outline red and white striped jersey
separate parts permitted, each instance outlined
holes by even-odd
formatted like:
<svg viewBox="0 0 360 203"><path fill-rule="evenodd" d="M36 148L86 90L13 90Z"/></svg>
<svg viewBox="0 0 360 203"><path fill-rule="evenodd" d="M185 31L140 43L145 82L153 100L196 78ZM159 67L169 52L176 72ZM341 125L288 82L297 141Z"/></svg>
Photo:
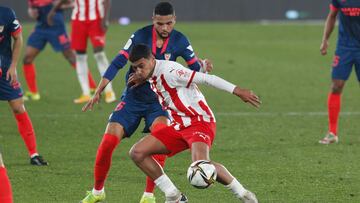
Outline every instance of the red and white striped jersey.
<svg viewBox="0 0 360 203"><path fill-rule="evenodd" d="M184 67L180 64L172 61L156 60L156 65L152 76L149 80L152 89L157 95L160 103L168 112L173 126L178 130L189 126L198 121L215 122L215 118L213 113L206 101L205 98L193 80L196 73L205 75L207 74L196 72Z"/></svg>
<svg viewBox="0 0 360 203"><path fill-rule="evenodd" d="M105 11L104 4L104 0L75 0L74 6L71 19L74 20L84 21L97 20L104 18Z"/></svg>

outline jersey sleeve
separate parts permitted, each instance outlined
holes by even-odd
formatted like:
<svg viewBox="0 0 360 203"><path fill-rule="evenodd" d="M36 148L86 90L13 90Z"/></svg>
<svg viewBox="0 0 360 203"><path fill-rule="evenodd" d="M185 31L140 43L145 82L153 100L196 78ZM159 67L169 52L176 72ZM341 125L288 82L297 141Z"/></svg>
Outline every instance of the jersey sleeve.
<svg viewBox="0 0 360 203"><path fill-rule="evenodd" d="M184 67L181 64L177 64L171 68L166 70L165 78L169 85L173 87L184 87L188 88L192 84L202 84L206 85L231 93L233 92L236 86L236 85L233 84L217 76L194 71L191 70Z"/></svg>
<svg viewBox="0 0 360 203"><path fill-rule="evenodd" d="M131 36L125 45L122 50L120 50L118 54L113 60L108 68L104 74L103 77L109 80L112 80L116 75L118 71L124 67L127 63L129 57L129 53L132 47L136 44L137 44L141 35L142 34L138 31L131 35Z"/></svg>
<svg viewBox="0 0 360 203"><path fill-rule="evenodd" d="M181 43L183 46L182 50L181 51L181 56L186 62L188 66L191 70L197 71L201 71L201 66L199 61L195 54L195 53L188 39L184 36L181 39Z"/></svg>
<svg viewBox="0 0 360 203"><path fill-rule="evenodd" d="M336 11L340 8L340 4L339 4L338 0L332 0L330 4L330 10L335 11Z"/></svg>
<svg viewBox="0 0 360 203"><path fill-rule="evenodd" d="M15 12L11 9L9 10L8 19L8 23L7 25L12 36L14 36L21 32L22 31L22 27L21 27L20 23L16 17Z"/></svg>

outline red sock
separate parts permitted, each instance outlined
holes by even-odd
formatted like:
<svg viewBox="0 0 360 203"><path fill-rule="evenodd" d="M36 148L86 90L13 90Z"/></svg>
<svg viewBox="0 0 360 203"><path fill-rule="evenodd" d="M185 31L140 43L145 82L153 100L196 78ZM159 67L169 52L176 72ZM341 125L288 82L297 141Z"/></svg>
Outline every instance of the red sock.
<svg viewBox="0 0 360 203"><path fill-rule="evenodd" d="M36 144L36 140L34 131L30 118L27 113L28 112L26 112L19 114L15 114L15 119L16 117L19 132L23 139L28 150L30 156L36 153L37 153Z"/></svg>
<svg viewBox="0 0 360 203"><path fill-rule="evenodd" d="M25 77L26 82L28 86L30 92L35 93L39 92L38 91L36 80L36 76L35 65L33 64L24 64L23 67L23 69Z"/></svg>
<svg viewBox="0 0 360 203"><path fill-rule="evenodd" d="M154 182L151 178L147 176L146 179L146 183L145 192L152 193L153 193L155 188L155 184ZM168 156L160 154L158 155L154 155L152 156L154 160L155 159L161 166L162 167L164 167L166 158Z"/></svg>
<svg viewBox="0 0 360 203"><path fill-rule="evenodd" d="M96 89L97 86L95 80L94 80L92 75L90 71L89 70L88 75L89 85L90 89Z"/></svg>
<svg viewBox="0 0 360 203"><path fill-rule="evenodd" d="M11 203L13 202L11 186L9 179L7 175L7 173L6 168L2 167L0 167L0 202L3 203Z"/></svg>
<svg viewBox="0 0 360 203"><path fill-rule="evenodd" d="M104 134L104 136L98 148L95 164L94 175L95 180L94 187L96 190L100 190L104 187L104 183L110 168L113 151L120 142L119 138L114 135L106 134Z"/></svg>
<svg viewBox="0 0 360 203"><path fill-rule="evenodd" d="M88 75L89 85L90 89L96 89L97 86L95 80L94 80L92 75L90 71L88 71ZM72 64L73 68L76 69L76 64Z"/></svg>
<svg viewBox="0 0 360 203"><path fill-rule="evenodd" d="M329 128L329 132L333 133L336 135L337 135L338 119L340 111L341 103L341 94L336 94L330 93L328 97L328 114Z"/></svg>

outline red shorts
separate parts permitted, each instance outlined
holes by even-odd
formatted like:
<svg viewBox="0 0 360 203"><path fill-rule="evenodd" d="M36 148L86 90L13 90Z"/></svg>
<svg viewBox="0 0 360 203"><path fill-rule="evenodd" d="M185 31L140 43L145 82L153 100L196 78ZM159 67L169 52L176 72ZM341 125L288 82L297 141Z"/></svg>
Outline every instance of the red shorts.
<svg viewBox="0 0 360 203"><path fill-rule="evenodd" d="M213 141L215 137L216 129L216 124L214 123L202 122L198 122L184 129L176 131L172 126L165 126L165 124L159 124L155 126L151 134L163 143L170 152L167 156L173 156L178 153L187 149L191 148L193 142L201 142L206 143L211 148Z"/></svg>
<svg viewBox="0 0 360 203"><path fill-rule="evenodd" d="M72 20L71 44L71 48L77 51L86 51L87 47L87 41L89 37L93 46L94 47L104 47L105 45L105 32L102 28L101 24L101 20L85 21Z"/></svg>

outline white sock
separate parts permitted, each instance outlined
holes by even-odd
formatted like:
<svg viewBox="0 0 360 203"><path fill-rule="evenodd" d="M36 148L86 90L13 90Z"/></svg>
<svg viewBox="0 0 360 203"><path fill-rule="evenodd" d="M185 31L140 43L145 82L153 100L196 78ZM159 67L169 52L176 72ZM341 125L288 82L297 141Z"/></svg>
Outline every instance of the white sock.
<svg viewBox="0 0 360 203"><path fill-rule="evenodd" d="M153 193L145 192L144 192L143 196L148 197L153 197L155 195Z"/></svg>
<svg viewBox="0 0 360 203"><path fill-rule="evenodd" d="M109 65L109 64L108 60L104 51L100 51L102 52L95 53L94 55L95 61L96 59L98 69L100 73L101 77L103 76ZM111 83L109 83L105 88L105 92L113 91Z"/></svg>
<svg viewBox="0 0 360 203"><path fill-rule="evenodd" d="M38 153L35 153L31 154L30 158L32 158L36 156L40 156L39 155Z"/></svg>
<svg viewBox="0 0 360 203"><path fill-rule="evenodd" d="M78 78L83 94L84 95L90 95L90 90L88 76L88 72L87 55L85 54L76 54L76 70Z"/></svg>
<svg viewBox="0 0 360 203"><path fill-rule="evenodd" d="M242 198L247 190L244 188L236 178L234 178L232 182L228 185L224 186L233 192L238 199Z"/></svg>
<svg viewBox="0 0 360 203"><path fill-rule="evenodd" d="M92 190L92 194L95 195L100 195L104 193L104 187L100 190L96 190L94 187Z"/></svg>
<svg viewBox="0 0 360 203"><path fill-rule="evenodd" d="M160 176L160 177L155 180L154 181L156 185L160 190L164 192L166 197L172 197L178 195L180 192L172 182L166 174L164 174Z"/></svg>

